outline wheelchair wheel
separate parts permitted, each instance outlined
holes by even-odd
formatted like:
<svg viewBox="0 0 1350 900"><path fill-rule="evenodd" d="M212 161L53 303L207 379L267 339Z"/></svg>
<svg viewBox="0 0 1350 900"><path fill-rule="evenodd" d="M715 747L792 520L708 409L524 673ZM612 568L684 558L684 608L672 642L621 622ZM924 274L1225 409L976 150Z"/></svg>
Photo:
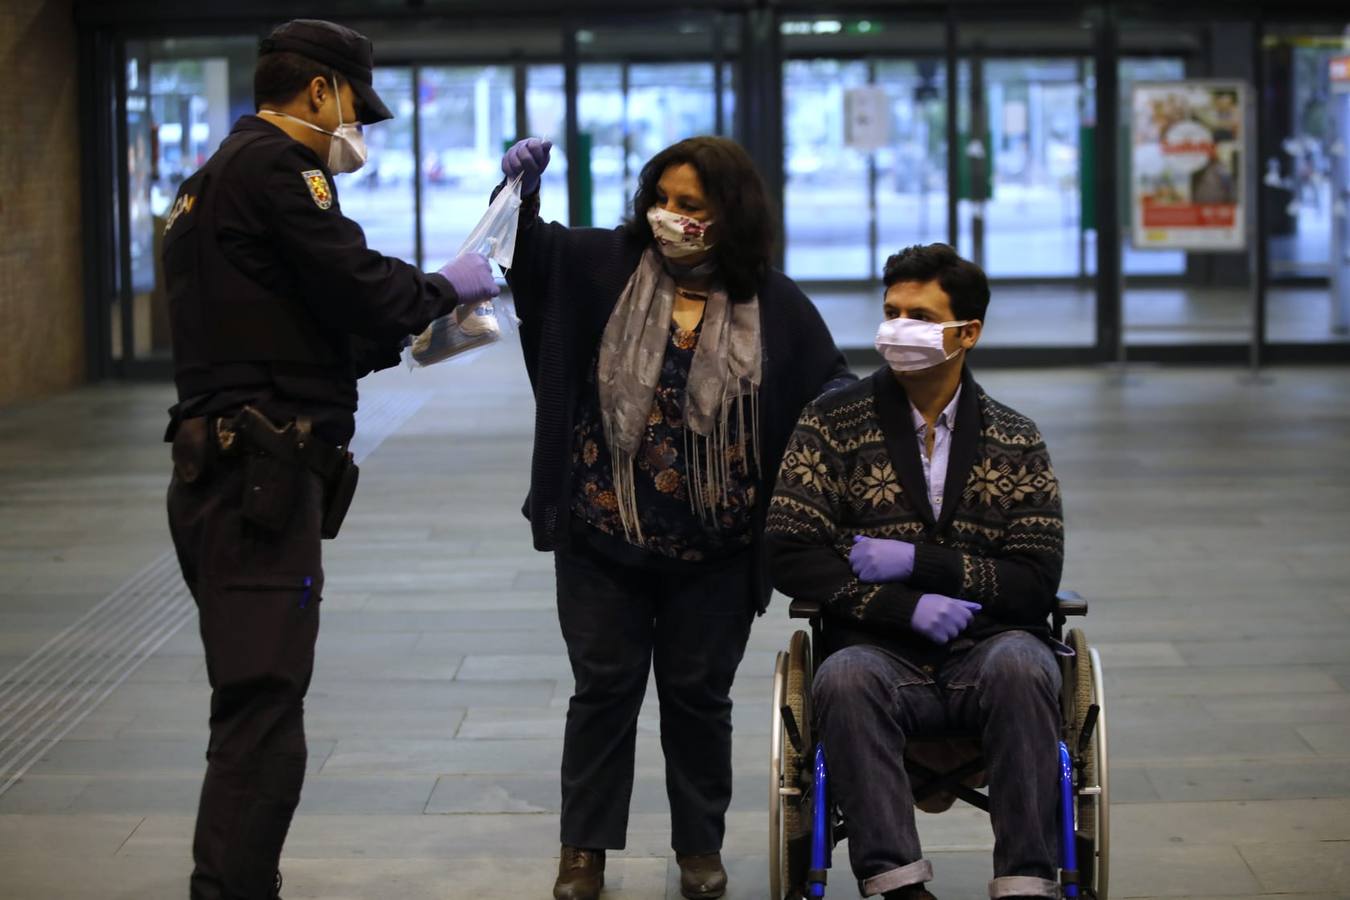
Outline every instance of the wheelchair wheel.
<svg viewBox="0 0 1350 900"><path fill-rule="evenodd" d="M801 897L809 863L810 813L806 800L811 774L810 758L813 746L810 700L812 668L809 634L799 630L792 637L787 651L778 653L774 672L770 764L770 834L769 857L771 897L775 900L790 900ZM800 737L801 753L789 737L788 724L782 712L785 707L790 711Z"/></svg>
<svg viewBox="0 0 1350 900"><path fill-rule="evenodd" d="M1097 900L1107 900L1109 865L1109 775L1107 750L1108 740L1104 684L1099 654L1088 643L1082 630L1072 628L1066 637L1076 654L1070 667L1072 679L1065 687L1068 736L1071 748L1077 747L1089 710L1094 704L1098 709L1097 720L1084 756L1084 765L1077 789L1077 831L1079 847L1079 864L1082 883Z"/></svg>

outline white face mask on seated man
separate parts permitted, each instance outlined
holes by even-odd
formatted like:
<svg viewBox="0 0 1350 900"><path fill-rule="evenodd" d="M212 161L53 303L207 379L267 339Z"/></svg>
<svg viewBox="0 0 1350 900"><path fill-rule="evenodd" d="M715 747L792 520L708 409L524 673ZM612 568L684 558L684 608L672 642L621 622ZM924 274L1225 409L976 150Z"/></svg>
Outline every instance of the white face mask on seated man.
<svg viewBox="0 0 1350 900"><path fill-rule="evenodd" d="M935 323L910 318L898 317L883 321L879 327L874 344L875 348L886 360L893 371L902 372L918 371L939 365L955 356L959 349L948 354L943 343L945 330L969 325L969 320Z"/></svg>

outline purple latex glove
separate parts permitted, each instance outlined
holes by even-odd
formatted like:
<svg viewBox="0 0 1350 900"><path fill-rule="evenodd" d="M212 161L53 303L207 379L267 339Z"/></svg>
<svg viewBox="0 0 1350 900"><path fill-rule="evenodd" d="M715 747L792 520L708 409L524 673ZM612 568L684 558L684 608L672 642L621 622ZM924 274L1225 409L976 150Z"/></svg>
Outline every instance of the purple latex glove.
<svg viewBox="0 0 1350 900"><path fill-rule="evenodd" d="M531 195L540 189L540 176L547 166L552 145L551 141L537 138L529 138L516 142L502 157L501 167L508 180L522 174L521 195Z"/></svg>
<svg viewBox="0 0 1350 900"><path fill-rule="evenodd" d="M921 596L917 604L910 623L912 629L937 644L946 644L964 630L969 624L975 612L982 608L980 604L937 594L928 593Z"/></svg>
<svg viewBox="0 0 1350 900"><path fill-rule="evenodd" d="M912 575L915 561L915 546L908 542L890 539L876 539L858 535L854 539L854 545L850 553L850 563L855 574L861 581L874 583L879 582L905 581Z"/></svg>
<svg viewBox="0 0 1350 900"><path fill-rule="evenodd" d="M500 289L493 276L491 264L486 257L479 253L467 252L458 256L442 267L439 271L451 284L456 293L459 304L478 303L491 299L499 295Z"/></svg>

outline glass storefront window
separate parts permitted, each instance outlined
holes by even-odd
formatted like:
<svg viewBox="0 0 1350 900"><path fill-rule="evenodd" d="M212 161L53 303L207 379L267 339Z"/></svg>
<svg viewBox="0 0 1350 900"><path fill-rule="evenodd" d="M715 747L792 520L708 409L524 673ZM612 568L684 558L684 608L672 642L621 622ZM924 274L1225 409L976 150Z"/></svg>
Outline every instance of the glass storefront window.
<svg viewBox="0 0 1350 900"><path fill-rule="evenodd" d="M1081 170L1082 146L1090 134L1085 127L1086 97L1090 95L1088 59L1017 58L983 60L982 80L988 196L984 203L984 245L972 251L992 278L1069 277L1085 274L1088 244L1082 216ZM961 246L975 248L975 200L961 203ZM968 149L972 139L963 136Z"/></svg>
<svg viewBox="0 0 1350 900"><path fill-rule="evenodd" d="M412 70L406 67L376 68L374 75L375 88L395 118L364 128L369 153L367 162L358 172L336 176L336 184L343 213L361 224L370 247L384 254L416 263L415 179L416 175L413 141L414 102Z"/></svg>
<svg viewBox="0 0 1350 900"><path fill-rule="evenodd" d="M786 270L793 278L878 280L885 258L906 245L947 240L946 77L940 59L812 60L790 60L784 64L784 95ZM850 93L879 89L884 97L884 133L864 146L850 146L846 119Z"/></svg>
<svg viewBox="0 0 1350 900"><path fill-rule="evenodd" d="M630 214L631 201L642 165L659 151L683 138L715 133L715 103L714 66L710 63L587 63L579 69L578 117L581 134L581 152L589 157L591 224L611 228Z"/></svg>
<svg viewBox="0 0 1350 900"><path fill-rule="evenodd" d="M540 214L544 221L568 222L568 161L566 153L566 112L567 106L563 67L559 65L533 65L527 69L526 106L529 132L519 137L540 137L552 141L549 164L542 177L540 201Z"/></svg>
<svg viewBox="0 0 1350 900"><path fill-rule="evenodd" d="M845 145L845 92L868 84L867 62L815 59L787 61L784 65L785 241L786 273L797 279L869 279L876 276L871 267L874 254L869 241L869 197L868 154Z"/></svg>
<svg viewBox="0 0 1350 900"><path fill-rule="evenodd" d="M453 256L486 209L492 190L501 179L500 158L516 137L514 78L511 66L478 66L474 67L427 67L420 69L420 121L422 156L419 176L422 180L422 228L426 268L435 268Z"/></svg>
<svg viewBox="0 0 1350 900"><path fill-rule="evenodd" d="M1341 26L1275 28L1262 47L1271 84L1263 98L1262 118L1269 155L1261 164L1259 174L1267 205L1267 233L1264 237L1269 255L1266 328L1270 341L1296 343L1344 342L1350 339L1350 165L1350 41Z"/></svg>

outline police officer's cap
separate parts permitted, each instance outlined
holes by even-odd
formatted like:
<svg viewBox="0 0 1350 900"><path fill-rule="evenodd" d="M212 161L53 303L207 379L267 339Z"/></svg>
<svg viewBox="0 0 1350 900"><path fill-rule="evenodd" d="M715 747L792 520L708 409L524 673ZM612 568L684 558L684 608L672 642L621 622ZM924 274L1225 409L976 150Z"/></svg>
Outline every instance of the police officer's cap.
<svg viewBox="0 0 1350 900"><path fill-rule="evenodd" d="M274 52L289 51L329 66L346 76L361 102L358 119L366 125L394 118L392 114L373 88L373 46L368 38L356 31L328 21L309 19L296 19L279 26L260 42L259 56Z"/></svg>

